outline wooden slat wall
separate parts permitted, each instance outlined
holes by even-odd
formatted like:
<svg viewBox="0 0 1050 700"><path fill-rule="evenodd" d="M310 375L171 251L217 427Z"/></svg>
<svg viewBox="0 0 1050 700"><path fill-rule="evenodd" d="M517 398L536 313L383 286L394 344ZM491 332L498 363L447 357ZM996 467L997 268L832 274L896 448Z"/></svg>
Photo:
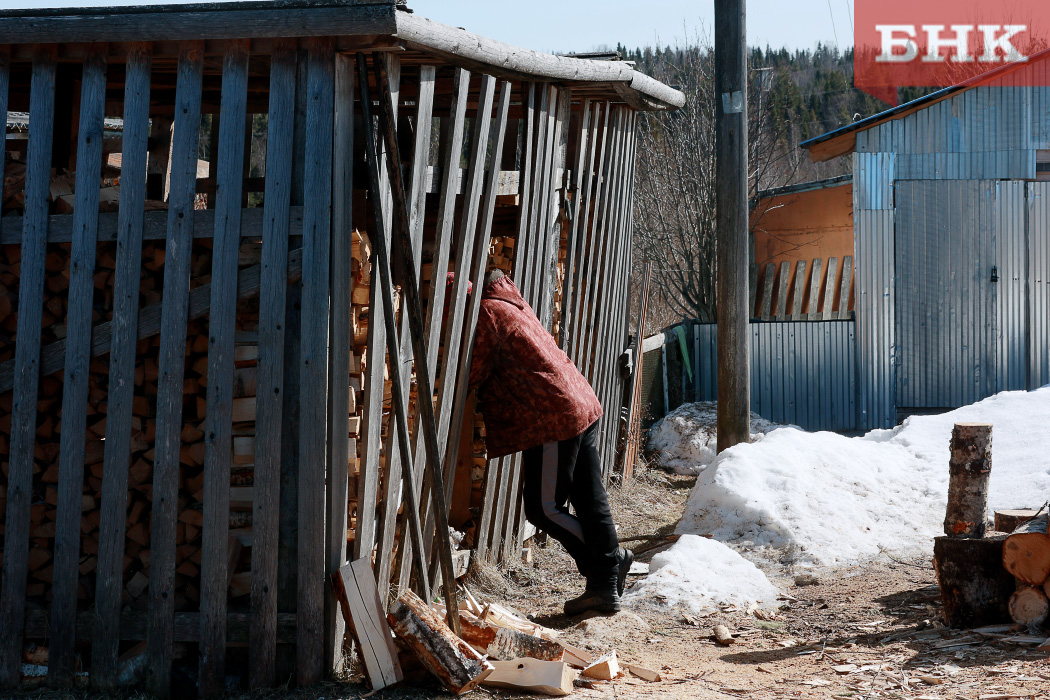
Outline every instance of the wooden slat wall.
<svg viewBox="0 0 1050 700"><path fill-rule="evenodd" d="M334 99L334 44L330 38L307 39L308 61L305 178L302 313L300 379L299 501L298 530L297 681L304 686L321 681L323 670L323 625L325 578L314 573L324 571L324 508L328 341L332 143Z"/></svg>
<svg viewBox="0 0 1050 700"><path fill-rule="evenodd" d="M28 571L31 497L39 373L40 335L44 288L48 201L55 91L55 46L46 46L38 49L33 59L30 110L41 117L30 124L27 164L17 332L15 381L13 399L6 509L2 588L0 592L0 626L5 632L0 639L0 688L8 689L17 686L21 678L22 623L25 607L25 588Z"/></svg>
<svg viewBox="0 0 1050 700"><path fill-rule="evenodd" d="M95 599L97 622L92 645L92 682L97 689L110 690L116 687L119 644L119 620L123 587L123 568L133 392L134 382L118 380L133 376L135 364L142 239L142 220L144 211L149 99L151 78L151 47L147 44L135 44L128 51L126 65L121 191L118 216L118 238L114 290L113 331L109 375L119 379L110 382L108 398L98 564Z"/></svg>
<svg viewBox="0 0 1050 700"><path fill-rule="evenodd" d="M281 485L281 445L283 414L286 285L285 276L288 254L287 234L291 196L292 154L296 69L296 49L294 41L285 40L275 45L271 65L268 121L264 228L262 232L262 272L259 313L259 352L257 376L257 401L253 519L252 581L251 585L250 686L256 688L274 685L276 678L276 636L279 508Z"/></svg>
<svg viewBox="0 0 1050 700"><path fill-rule="evenodd" d="M778 268L772 263L766 264L760 278L757 266L751 265L752 312L755 318L763 320L833 320L851 318L851 307L853 276L853 256L844 256L842 263L836 257L828 258L826 268L824 259L800 260L794 263L783 261Z"/></svg>
<svg viewBox="0 0 1050 700"><path fill-rule="evenodd" d="M69 298L62 414L64 418L59 461L59 496L57 511L49 654L49 682L63 686L73 682L79 553L80 549L84 465L90 355L93 278L96 258L99 190L92 175L101 171L106 74L105 46L96 46L84 61L77 156L76 202L73 221L74 238L71 249Z"/></svg>
<svg viewBox="0 0 1050 700"><path fill-rule="evenodd" d="M356 377L350 272L354 225L368 236L379 235L352 205L356 92L351 60L323 38L273 41L250 65L270 65L263 207L246 208L251 112L262 111L248 95L249 42L234 39L209 46L225 50L221 65L205 62L204 42L179 43L175 75L168 182L157 182L156 164L169 156L148 148L152 45L123 45L127 54L120 210L101 215L93 173L100 163L108 46L85 53L78 135L76 205L72 216L48 214L55 65L54 47L40 47L34 62L24 215L6 218L2 241L22 246L17 356L0 366L0 390L15 390L0 615L13 630L49 630L52 685L70 684L80 638L92 641L90 682L99 689L115 688L122 641L145 640L148 688L158 697L170 696L177 643L199 644L200 694L213 697L224 693L228 645L247 644L249 684L256 688L282 683L293 672L299 684L313 684L341 662L342 618L327 591L327 576L353 559L375 558L380 591L411 586L412 554L404 528L400 449L381 439L387 344L376 275L372 275L365 374ZM402 81L412 81L412 149L405 149L413 254L431 251L424 338L428 373L440 372L435 395L446 502L471 459L459 460L462 422L469 421L469 367L492 235L510 235L514 275L528 301L589 378L606 408L604 458L611 465L622 394L617 361L627 329L634 115L627 107L580 97L558 85L503 82L483 73L472 84L468 71L416 64L401 71L394 55L383 72L396 109ZM51 615L24 615L39 370L65 373ZM121 615L126 582L126 527L135 381L130 380L143 361L144 337L158 347L148 567L149 608L139 616ZM79 549L89 363L110 353L99 553L94 615L77 609ZM483 480L475 546L482 561L518 556L527 529L521 503L521 455L490 461ZM203 419L202 505L199 613L176 607L176 565L185 559L178 533L186 509L183 430ZM45 243L71 242L69 322L65 339L41 348L41 326ZM253 367L254 435L235 431L236 353L244 333L239 312L258 307L257 366ZM117 242L114 319L90 326L95 247ZM237 575L243 595L250 579L250 613L229 613L226 606L244 531L231 532L230 504L251 512L251 572ZM213 102L208 211L197 211L197 154L203 95L221 82L221 100ZM206 378L200 378L199 415L183 416L184 389L195 381L186 364L189 322L208 328ZM163 300L139 307L143 241L165 240ZM22 636L16 632L0 640L0 684L17 685ZM253 486L232 491L230 477L240 466L234 444L251 444ZM196 242L203 237L211 261L208 282L191 288ZM398 358L408 390L412 363L408 324L401 319ZM145 213L148 156L154 159L149 192L167 194L167 211ZM519 170L517 210L503 211L508 166ZM418 429L413 473L419 493L427 463ZM431 545L436 517L423 495L424 545ZM364 406L359 461L352 440L356 403ZM431 162L431 119L442 117L437 162ZM253 268L243 262L243 245L258 245ZM390 192L379 198L387 221L394 221ZM348 527L347 499L356 499L356 527ZM451 101L434 93L451 76ZM457 278L448 291L443 277L451 262ZM6 84L7 64L0 49L0 87ZM494 227L514 218L517 235ZM522 134L512 117L520 100ZM446 290L455 301L443 315Z"/></svg>
<svg viewBox="0 0 1050 700"><path fill-rule="evenodd" d="M176 94L176 115L172 139L168 221L160 342L154 477L154 506L152 514L151 546L150 613L147 644L149 665L148 686L155 695L166 697L170 693L173 650L172 629L175 593L177 495L179 483L183 388L193 229L193 218L202 89L203 43L187 42L180 49Z"/></svg>
<svg viewBox="0 0 1050 700"><path fill-rule="evenodd" d="M244 125L246 115L248 48L247 41L231 40L227 46L223 64L216 199L216 229L212 267L212 293L209 321L207 411L205 424L204 501L201 577L201 595L200 694L206 698L221 695L225 689L226 630L225 626L228 579L230 486L232 466L232 412L237 269L245 140Z"/></svg>

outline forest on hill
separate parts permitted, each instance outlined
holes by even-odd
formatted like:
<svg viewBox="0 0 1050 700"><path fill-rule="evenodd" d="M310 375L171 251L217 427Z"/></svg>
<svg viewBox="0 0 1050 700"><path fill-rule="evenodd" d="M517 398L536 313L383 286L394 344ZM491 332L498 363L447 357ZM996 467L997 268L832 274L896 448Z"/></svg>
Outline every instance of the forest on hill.
<svg viewBox="0 0 1050 700"><path fill-rule="evenodd" d="M644 260L653 261L652 313L646 331L688 318L714 320L715 189L715 123L714 56L711 44L699 39L688 45L674 47L616 48L624 60L633 61L637 69L686 93L685 107L672 113L646 113L640 122L635 181L635 281L639 283ZM787 185L838 176L851 171L848 157L825 163L812 163L800 143L887 109L889 105L853 87L853 51L820 44L810 51L752 47L749 53L749 175L751 194ZM914 87L901 90L900 101L912 100L930 91Z"/></svg>

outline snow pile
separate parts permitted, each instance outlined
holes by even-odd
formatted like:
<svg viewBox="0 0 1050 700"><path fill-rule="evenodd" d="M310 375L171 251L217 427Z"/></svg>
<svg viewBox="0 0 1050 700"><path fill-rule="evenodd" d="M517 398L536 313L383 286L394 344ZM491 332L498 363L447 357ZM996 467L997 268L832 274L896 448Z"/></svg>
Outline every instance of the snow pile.
<svg viewBox="0 0 1050 700"><path fill-rule="evenodd" d="M657 457L661 466L673 470L679 474L698 474L716 458L717 415L716 402L708 401L689 404L684 404L653 424L649 432L648 447ZM752 412L751 417L751 441L756 442L771 431L784 426L769 421Z"/></svg>
<svg viewBox="0 0 1050 700"><path fill-rule="evenodd" d="M656 598L670 605L680 604L696 612L708 611L723 603L733 604L746 609L750 607L771 608L776 606L779 592L756 566L722 543L693 535L683 535L670 549L654 556L650 566L650 574L636 585L626 597L627 603Z"/></svg>
<svg viewBox="0 0 1050 700"><path fill-rule="evenodd" d="M993 424L993 453L989 509L1037 507L1050 495L1050 439L1044 427L1050 422L1050 386L1034 392L1007 392L939 416L915 416L894 430L873 431L863 437L849 438L827 432L809 433L792 427L775 430L756 443L737 446L718 456L698 478L677 531L709 535L749 554L751 560L769 563L816 565L842 565L872 558L884 551L905 556L929 551L932 537L941 533L946 503L950 433L955 422L987 422ZM718 570L711 562L699 562L698 566Z"/></svg>

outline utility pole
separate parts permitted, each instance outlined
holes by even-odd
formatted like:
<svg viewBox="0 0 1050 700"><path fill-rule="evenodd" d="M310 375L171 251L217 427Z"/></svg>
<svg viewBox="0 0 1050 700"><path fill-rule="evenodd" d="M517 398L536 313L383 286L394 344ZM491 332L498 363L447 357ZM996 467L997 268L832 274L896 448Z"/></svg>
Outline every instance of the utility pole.
<svg viewBox="0 0 1050 700"><path fill-rule="evenodd" d="M748 144L745 0L715 0L715 57L717 213L716 289L718 360L717 446L719 452L750 439L749 317L748 232Z"/></svg>

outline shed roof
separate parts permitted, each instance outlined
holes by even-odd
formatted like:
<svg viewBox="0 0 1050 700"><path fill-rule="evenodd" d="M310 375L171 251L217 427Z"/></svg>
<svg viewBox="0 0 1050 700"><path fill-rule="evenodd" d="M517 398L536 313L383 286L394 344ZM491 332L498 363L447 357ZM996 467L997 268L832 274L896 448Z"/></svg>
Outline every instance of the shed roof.
<svg viewBox="0 0 1050 700"><path fill-rule="evenodd" d="M1006 75L1026 68L1036 63L1050 58L1050 48L1031 55L1026 61L1009 63L911 101L857 121L803 142L799 146L808 149L812 161L818 162L825 161L851 152L855 149L857 133L874 127L889 121L902 118L946 99L956 94L982 85L986 85Z"/></svg>
<svg viewBox="0 0 1050 700"><path fill-rule="evenodd" d="M0 44L199 40L238 38L259 39L283 37L330 36L389 37L406 49L440 57L452 64L483 70L499 77L557 81L569 85L604 87L614 96L640 110L673 109L684 105L683 93L637 71L627 62L560 56L520 48L423 18L393 0L249 0L236 2L118 7L41 8L0 11Z"/></svg>

